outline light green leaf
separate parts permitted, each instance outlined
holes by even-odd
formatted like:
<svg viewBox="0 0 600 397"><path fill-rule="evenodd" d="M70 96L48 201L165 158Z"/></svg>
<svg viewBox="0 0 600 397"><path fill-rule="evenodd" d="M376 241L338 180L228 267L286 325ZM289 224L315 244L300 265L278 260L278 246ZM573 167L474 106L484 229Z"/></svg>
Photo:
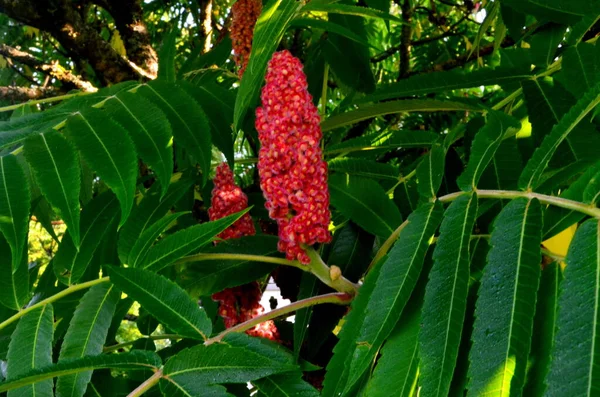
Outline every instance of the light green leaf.
<svg viewBox="0 0 600 397"><path fill-rule="evenodd" d="M89 109L82 112L78 112L67 119L66 128L66 135L77 146L86 162L96 171L98 176L113 190L121 205L121 217L119 226L123 225L127 219L133 205L138 171L136 153L131 139L124 128L110 118L102 111L98 109Z"/></svg>
<svg viewBox="0 0 600 397"><path fill-rule="evenodd" d="M62 344L59 360L83 358L83 357L100 355L120 296L113 284L103 283L93 287L84 295L76 309ZM64 397L83 396L92 375L92 371L88 371L60 377L57 382L57 395Z"/></svg>
<svg viewBox="0 0 600 397"><path fill-rule="evenodd" d="M309 2L306 6L302 8L302 13L307 12L323 12L331 14L353 15L368 18L374 18L392 21L402 24L405 24L400 18L373 8L364 7L345 4L333 3L325 4L316 2L316 3Z"/></svg>
<svg viewBox="0 0 600 397"><path fill-rule="evenodd" d="M393 165L384 163L380 163L375 161L357 158L336 158L328 161L328 167L330 171L337 171L337 172L377 179L386 179L397 180L399 176L399 168Z"/></svg>
<svg viewBox="0 0 600 397"><path fill-rule="evenodd" d="M70 285L80 280L93 258L93 256L102 241L104 236L111 230L110 226L117 215L118 207L118 202L112 193L107 192L92 200L88 205L84 206L81 216L81 244L79 252L75 246L68 229L63 238L62 242L53 260L53 267L55 274L60 281L66 285Z"/></svg>
<svg viewBox="0 0 600 397"><path fill-rule="evenodd" d="M446 100L428 99L408 99L404 100L392 101L374 104L364 104L356 105L354 109L347 112L334 115L328 118L321 123L322 131L325 132L338 128L353 124L363 120L384 115L405 112L422 112L445 111L463 111L467 110L476 111L483 111L483 108L464 102Z"/></svg>
<svg viewBox="0 0 600 397"><path fill-rule="evenodd" d="M140 87L136 92L147 98L164 111L171 124L174 139L200 164L204 184L206 182L210 168L211 152L211 140L210 127L206 116L201 106L179 86L161 81L153 81Z"/></svg>
<svg viewBox="0 0 600 397"><path fill-rule="evenodd" d="M407 226L402 230L398 239L381 268L374 291L370 296L361 320L362 325L349 322L343 326L349 330L344 336L349 337L353 340L352 346L357 346L346 353L349 357L345 364L349 369L349 375L346 385L345 392L349 392L374 360L380 348L393 329L409 298L415 286L423 265L424 258L431 239L441 220L443 211L441 204L437 202L423 205L407 218Z"/></svg>
<svg viewBox="0 0 600 397"><path fill-rule="evenodd" d="M533 189L539 184L540 179L550 160L558 147L573 130L600 102L600 83L598 83L577 101L577 103L563 116L558 124L556 124L551 133L545 137L540 147L538 147L528 162L519 179L519 187L523 189Z"/></svg>
<svg viewBox="0 0 600 397"><path fill-rule="evenodd" d="M80 239L80 232L79 228L80 216L79 195L81 183L80 172L80 164L78 156L70 142L57 132L52 131L33 135L24 144L24 154L30 166L34 173L40 190L53 207L57 208L61 217L67 226L75 247L79 249Z"/></svg>
<svg viewBox="0 0 600 397"><path fill-rule="evenodd" d="M158 185L154 185L148 190L138 206L133 208L130 216L128 220L120 230L119 234L118 249L119 258L124 263L128 263L131 250L144 232L157 221L163 217L193 184L193 179L178 173L172 176L172 182L168 189L167 193L161 198L160 190Z"/></svg>
<svg viewBox="0 0 600 397"><path fill-rule="evenodd" d="M234 223L246 213L250 208L214 221L192 226L176 232L166 237L149 249L147 255L138 266L147 269L152 270L157 272L184 256L192 252L197 250L213 241L218 234Z"/></svg>
<svg viewBox="0 0 600 397"><path fill-rule="evenodd" d="M12 256L11 249L4 237L0 234L0 303L10 309L19 310L30 300L29 287L29 279L28 266L23 265L18 267L17 271L13 273L12 264ZM22 261L26 258L24 255Z"/></svg>
<svg viewBox="0 0 600 397"><path fill-rule="evenodd" d="M226 260L222 259L210 259L210 254L244 254L276 257L280 255L277 249L278 236L260 235L256 236L247 236L237 239L224 240L215 246L204 248L201 253L209 256L198 261L191 261L185 264L178 272L178 283L194 296L209 296L222 290L251 282L265 276L275 269L276 265L239 259Z"/></svg>
<svg viewBox="0 0 600 397"><path fill-rule="evenodd" d="M164 217L160 219L144 231L132 248L127 263L131 267L137 267L143 260L147 254L149 249L160 235L164 232L166 228L178 218L183 215L190 213L188 212L177 212L179 213L168 214Z"/></svg>
<svg viewBox="0 0 600 397"><path fill-rule="evenodd" d="M367 231L380 237L387 238L400 224L402 220L399 210L389 198L381 186L376 182L370 179L342 174L334 174L329 177L329 185L332 205L339 211Z"/></svg>
<svg viewBox="0 0 600 397"><path fill-rule="evenodd" d="M247 112L254 104L257 99L264 80L267 65L278 45L289 24L302 4L292 0L270 0L263 6L263 10L256 23L254 31L253 41L249 62L239 87L234 110L234 131L238 131L242 126Z"/></svg>
<svg viewBox="0 0 600 397"><path fill-rule="evenodd" d="M6 239L11 248L12 256L12 272L16 272L21 264L23 264L23 255L27 237L29 220L30 194L29 185L25 175L15 156L12 155L0 156L0 230Z"/></svg>
<svg viewBox="0 0 600 397"><path fill-rule="evenodd" d="M429 131L413 131L409 130L399 131L387 130L380 134L376 134L373 136L363 136L327 146L324 155L332 155L342 153L349 153L359 151L379 150L384 151L400 147L404 148L421 147L427 147L432 145L439 137L438 135Z"/></svg>
<svg viewBox="0 0 600 397"><path fill-rule="evenodd" d="M158 55L159 62L158 77L161 81L172 83L175 81L175 57L177 53L176 48L176 40L180 30L175 26L173 26L163 39Z"/></svg>
<svg viewBox="0 0 600 397"><path fill-rule="evenodd" d="M557 331L551 357L550 369L546 379L547 386L545 396L596 396L600 387L600 377L597 369L600 365L600 354L598 345L600 306L600 236L598 219L585 221L578 229L571 243L566 259L566 268L564 272L564 279L561 284L558 305Z"/></svg>
<svg viewBox="0 0 600 397"><path fill-rule="evenodd" d="M134 299L153 316L167 327L180 335L196 339L206 339L211 332L212 325L206 314L179 286L160 275L142 269L110 267L109 274L112 282L119 289Z"/></svg>
<svg viewBox="0 0 600 397"><path fill-rule="evenodd" d="M539 247L541 243L542 214L539 201L520 198L511 201L500 213L495 220L490 243L491 247L481 281L475 312L469 370L469 395L478 396L482 395L497 396L521 395L525 378L531 341L536 298L540 277L540 269L541 255Z"/></svg>
<svg viewBox="0 0 600 397"><path fill-rule="evenodd" d="M0 383L0 392L14 389L57 377L77 374L82 372L91 371L97 369L108 368L122 370L139 370L158 369L162 362L156 353L147 351L134 351L127 353L89 357L90 356L77 359L68 359L55 364L31 371L14 380Z"/></svg>
<svg viewBox="0 0 600 397"><path fill-rule="evenodd" d="M113 119L127 130L135 145L138 154L154 172L162 187L161 195L165 194L168 188L173 168L172 135L171 126L164 112L144 97L130 92L122 92L104 102L104 107Z"/></svg>
<svg viewBox="0 0 600 397"><path fill-rule="evenodd" d="M258 396L273 397L318 397L320 394L316 389L302 379L302 372L291 372L289 373L274 375L253 381L252 383L258 390Z"/></svg>
<svg viewBox="0 0 600 397"><path fill-rule="evenodd" d="M7 359L7 381L16 379L34 369L52 364L52 344L54 327L53 310L52 305L48 304L28 313L20 319L16 329L11 338ZM53 384L52 380L46 380L14 390L9 391L8 397L27 397L32 396L53 397Z"/></svg>
<svg viewBox="0 0 600 397"><path fill-rule="evenodd" d="M446 150L442 145L435 144L417 167L416 172L418 183L417 188L421 197L429 200L435 198L442 182L444 174Z"/></svg>
<svg viewBox="0 0 600 397"><path fill-rule="evenodd" d="M472 144L469 161L464 172L458 177L457 182L458 186L463 190L467 191L476 188L480 178L489 164L492 160L504 137L510 129L518 130L521 124L515 119L502 112L490 111L487 115L487 121L484 127L478 131Z"/></svg>
<svg viewBox="0 0 600 397"><path fill-rule="evenodd" d="M165 394L173 384L182 389L195 389L200 386L221 383L244 383L278 373L293 371L299 368L293 364L293 356L283 352L282 347L240 334L234 335L229 334L221 343L215 343L208 346L201 345L184 350L169 360L166 364L163 371L169 380L160 380L161 389Z"/></svg>
<svg viewBox="0 0 600 397"><path fill-rule="evenodd" d="M381 355L368 383L365 395L369 397L389 397L389 391L393 390L395 395L399 397L408 397L412 396L417 386L417 379L419 359L418 350L418 337L421 316L419 308L411 310L407 307L398 321L395 328L381 350Z"/></svg>
<svg viewBox="0 0 600 397"><path fill-rule="evenodd" d="M477 198L475 193L461 196L449 206L444 215L434 253L434 264L429 276L422 312L422 323L419 339L421 392L428 396L447 396L455 367L465 314L469 279L469 242L477 210Z"/></svg>

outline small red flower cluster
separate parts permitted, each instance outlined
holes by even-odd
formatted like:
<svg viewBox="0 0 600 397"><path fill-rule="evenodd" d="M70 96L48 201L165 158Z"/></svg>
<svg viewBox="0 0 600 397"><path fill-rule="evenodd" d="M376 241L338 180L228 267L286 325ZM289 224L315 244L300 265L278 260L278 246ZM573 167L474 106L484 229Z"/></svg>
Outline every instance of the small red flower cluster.
<svg viewBox="0 0 600 397"><path fill-rule="evenodd" d="M240 323L247 321L260 315L265 311L260 302L262 292L257 282L253 282L240 286L227 289L219 293L214 294L212 298L220 303L218 313L223 318L226 328L230 328ZM279 333L273 321L271 320L257 325L246 332L249 336L263 337L275 341L279 341Z"/></svg>
<svg viewBox="0 0 600 397"><path fill-rule="evenodd" d="M262 10L262 4L261 0L238 0L232 7L232 21L230 30L230 34L232 41L232 46L234 53L234 60L239 68L238 73L239 77L241 78L247 66L252 47L253 31L257 20Z"/></svg>
<svg viewBox="0 0 600 397"><path fill-rule="evenodd" d="M257 282L227 289L212 295L213 300L219 302L219 312L227 329L237 324L251 319L263 313L264 309L260 304L262 292ZM233 174L226 162L217 167L214 182L214 188L212 192L211 207L208 211L210 220L213 221L243 210L248 207L248 198L235 183ZM231 239L255 234L255 229L249 214L246 214L218 236L224 240ZM247 331L248 335L267 338L275 341L279 339L278 331L273 321L266 321Z"/></svg>
<svg viewBox="0 0 600 397"><path fill-rule="evenodd" d="M213 181L214 185L212 192L211 206L208 210L210 220L216 220L243 210L248 207L248 199L241 189L235 183L233 174L227 163L223 163L216 167L216 175ZM255 228L250 216L247 212L236 222L217 236L224 240L241 237L255 234Z"/></svg>
<svg viewBox="0 0 600 397"><path fill-rule="evenodd" d="M329 242L332 238L328 228L330 222L329 197L327 182L327 166L323 158L319 144L322 137L319 114L307 89L307 82L301 62L287 51L282 51L274 54L269 63L266 75L266 83L261 94L262 106L256 109L256 126L261 144L258 166L261 186L266 200L266 207L271 218L277 221L279 228L279 250L286 253L286 257L291 260L296 259L305 264L310 263L310 259L300 244L310 245Z"/></svg>

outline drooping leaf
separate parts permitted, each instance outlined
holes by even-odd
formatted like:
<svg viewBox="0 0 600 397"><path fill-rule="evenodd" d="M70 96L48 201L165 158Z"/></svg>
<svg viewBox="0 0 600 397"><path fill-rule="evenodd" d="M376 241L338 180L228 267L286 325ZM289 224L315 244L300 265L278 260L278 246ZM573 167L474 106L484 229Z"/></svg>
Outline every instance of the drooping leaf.
<svg viewBox="0 0 600 397"><path fill-rule="evenodd" d="M364 178L342 174L334 174L329 177L329 185L332 205L339 211L367 231L376 235L386 238L399 226L402 220L398 209L388 197L382 187L376 182L372 180Z"/></svg>
<svg viewBox="0 0 600 397"><path fill-rule="evenodd" d="M263 6L263 10L256 23L252 43L252 50L247 67L239 87L234 110L234 131L238 131L242 126L247 112L257 99L264 80L267 64L284 34L289 23L302 5L293 0L271 0Z"/></svg>
<svg viewBox="0 0 600 397"><path fill-rule="evenodd" d="M144 351L133 351L133 352L109 355L89 356L77 359L68 359L55 364L31 371L14 380L0 383L0 392L19 388L56 377L71 375L102 368L109 368L126 371L156 369L161 365L161 360L154 352Z"/></svg>
<svg viewBox="0 0 600 397"><path fill-rule="evenodd" d="M252 383L258 390L258 396L273 397L318 397L319 393L316 389L306 382L301 377L301 372L290 372L283 374L273 375L253 381Z"/></svg>
<svg viewBox="0 0 600 397"><path fill-rule="evenodd" d="M190 253L199 249L213 241L218 234L234 223L246 213L250 209L247 209L217 220L189 227L172 234L166 237L149 249L148 253L138 266L147 269L158 271L171 264L178 259Z"/></svg>
<svg viewBox="0 0 600 397"><path fill-rule="evenodd" d="M79 196L81 183L80 174L80 164L78 156L70 142L57 132L52 131L31 136L24 144L24 153L27 160L36 177L36 181L40 190L51 205L57 208L61 217L67 226L75 247L79 248L80 240L79 224L80 220Z"/></svg>
<svg viewBox="0 0 600 397"><path fill-rule="evenodd" d="M104 114L101 110L91 108L84 111L76 113L67 119L66 128L67 138L74 142L88 165L96 171L98 176L113 190L121 205L121 216L119 226L123 225L129 216L133 203L136 186L137 170L137 157L133 143L124 128Z"/></svg>
<svg viewBox="0 0 600 397"><path fill-rule="evenodd" d="M297 17L292 20L289 25L291 27L310 27L329 32L335 33L339 35L352 40L362 45L370 46L369 42L355 33L353 30L349 29L342 25L333 22L315 18L301 17Z"/></svg>
<svg viewBox="0 0 600 397"><path fill-rule="evenodd" d="M168 395L170 390L174 387L186 390L201 390L201 386L222 383L244 383L275 374L297 370L297 366L293 364L293 359L291 355L283 355L279 348L241 334L234 335L230 334L220 343L215 343L208 346L201 345L184 350L169 360L164 367L164 373L169 379L160 382L161 390ZM190 395L199 395L197 391Z"/></svg>
<svg viewBox="0 0 600 397"><path fill-rule="evenodd" d="M447 100L427 99L407 99L405 100L392 101L374 104L363 104L357 105L353 110L331 116L321 123L322 132L325 132L356 123L360 121L375 117L391 114L406 112L424 112L447 111L463 111L467 110L476 111L482 111L483 108L464 102Z"/></svg>
<svg viewBox="0 0 600 397"><path fill-rule="evenodd" d="M490 242L491 248L481 282L475 313L469 371L470 383L468 387L470 395L508 396L512 394L521 395L523 387L531 341L537 291L539 285L541 256L539 248L541 241L542 214L539 201L520 198L511 201L496 218Z"/></svg>
<svg viewBox="0 0 600 397"><path fill-rule="evenodd" d="M10 309L19 310L27 303L30 298L29 287L29 278L28 267L24 265L19 266L16 272L13 272L12 263L12 254L11 249L4 237L0 234L0 303Z"/></svg>
<svg viewBox="0 0 600 397"><path fill-rule="evenodd" d="M92 200L83 210L81 216L81 244L79 252L74 244L69 231L65 233L61 244L53 260L53 265L54 271L58 279L66 285L70 285L79 281L84 274L90 263L103 238L110 229L109 224L110 226L118 212L118 202L113 194L107 192Z"/></svg>
<svg viewBox="0 0 600 397"><path fill-rule="evenodd" d="M108 283L102 283L91 288L82 298L70 323L60 351L59 362L66 359L76 359L88 356L95 356L101 354L117 303L119 299L119 295L115 287ZM88 371L59 377L57 384L57 394L65 397L82 397L92 376L92 371Z"/></svg>
<svg viewBox="0 0 600 397"><path fill-rule="evenodd" d="M554 154L560 143L564 141L573 130L600 102L600 83L597 84L578 100L576 104L563 116L558 124L556 124L551 133L545 137L540 147L537 148L524 169L519 179L519 187L523 189L530 189L536 187L539 183L540 179L550 160Z"/></svg>
<svg viewBox="0 0 600 397"><path fill-rule="evenodd" d="M440 234L434 250L434 264L429 276L422 312L422 326L419 334L420 374L421 392L429 396L447 396L456 362L465 314L469 277L469 242L477 210L477 196L473 194L461 196L449 206L445 213L440 229Z"/></svg>
<svg viewBox="0 0 600 397"><path fill-rule="evenodd" d="M401 131L393 131L389 130L374 136L366 136L355 138L335 144L330 145L326 147L325 154L330 155L360 151L380 150L384 151L400 147L406 148L419 147L426 147L430 146L438 139L438 135L428 131L413 131L409 130Z"/></svg>
<svg viewBox="0 0 600 397"><path fill-rule="evenodd" d="M130 268L122 268L110 267L109 274L112 282L117 288L133 298L153 316L170 329L180 335L195 339L206 339L211 332L212 326L205 312L177 285L164 277L146 270Z"/></svg>
<svg viewBox="0 0 600 397"><path fill-rule="evenodd" d="M313 312L311 307L310 307L299 310L295 313L293 334L294 338L293 343L295 357L300 357L300 352L302 348L308 328ZM320 286L318 279L307 273L302 273L297 300L307 299L318 294Z"/></svg>
<svg viewBox="0 0 600 397"><path fill-rule="evenodd" d="M418 184L417 186L420 196L426 199L434 199L441 185L444 174L445 161L446 151L442 145L433 145L431 149L425 157L417 167L416 174L418 180Z"/></svg>
<svg viewBox="0 0 600 397"><path fill-rule="evenodd" d="M161 198L160 190L158 185L153 185L148 191L137 207L133 208L129 219L121 229L119 234L118 251L120 260L124 263L128 263L130 251L133 247L147 229L164 216L191 186L194 180L179 173L173 176L171 184L166 194Z"/></svg>
<svg viewBox="0 0 600 397"><path fill-rule="evenodd" d="M354 158L336 158L328 161L328 170L337 172L377 179L387 179L398 180L399 172L398 168L390 164L380 163L370 160Z"/></svg>
<svg viewBox="0 0 600 397"><path fill-rule="evenodd" d="M178 85L166 83L162 81L153 81L140 87L137 92L145 97L162 109L171 124L173 134L175 141L182 145L185 149L200 165L202 172L202 182L206 182L210 168L211 150L211 140L210 127L205 113L200 105Z"/></svg>
<svg viewBox="0 0 600 397"><path fill-rule="evenodd" d="M12 272L16 272L21 265L28 231L28 226L30 199L30 195L29 186L25 175L15 156L11 155L0 156L0 230L10 246L12 254Z"/></svg>
<svg viewBox="0 0 600 397"><path fill-rule="evenodd" d="M161 195L165 194L168 188L173 168L172 133L171 126L164 112L143 96L128 92L122 92L104 102L103 106L113 119L126 129L134 143L138 154L154 172L161 185Z"/></svg>
<svg viewBox="0 0 600 397"><path fill-rule="evenodd" d="M246 236L241 238L222 241L218 245L204 249L201 253L208 256L197 261L189 261L178 274L178 283L187 290L191 292L193 296L207 296L225 289L244 284L259 279L274 270L277 265L251 261L246 259L232 259L210 258L210 254L240 254L270 256L278 256L277 243L279 237L264 235L257 236Z"/></svg>
<svg viewBox="0 0 600 397"><path fill-rule="evenodd" d="M180 30L175 26L164 36L158 55L159 63L158 74L158 78L166 82L173 83L175 80L175 57L177 53L176 48L176 40Z"/></svg>
<svg viewBox="0 0 600 397"><path fill-rule="evenodd" d="M479 180L487 167L492 160L496 151L499 147L505 134L511 129L520 129L520 123L515 119L502 112L490 111L487 116L487 120L486 124L476 135L471 148L469 161L465 170L457 180L458 186L463 190L471 190L477 187Z"/></svg>
<svg viewBox="0 0 600 397"><path fill-rule="evenodd" d="M54 326L52 305L48 304L43 306L28 313L20 319L16 329L12 336L7 357L7 380L10 381L19 377L34 369L52 364L52 343ZM7 392L9 397L26 397L30 396L53 397L53 384L52 380L46 380Z"/></svg>
<svg viewBox="0 0 600 397"><path fill-rule="evenodd" d="M598 292L600 288L600 236L598 219L585 221L578 229L571 243L566 259L567 265L564 274L564 279L561 283L558 304L557 331L551 355L550 369L546 378L547 389L545 396L565 396L569 395L588 396L596 395L600 387L600 379L597 369L600 364L600 355L598 350L597 337L599 331L600 299Z"/></svg>
<svg viewBox="0 0 600 397"><path fill-rule="evenodd" d="M348 330L348 336L354 341L352 345L357 347L346 353L351 357L346 363L350 373L347 382L346 391L347 393L367 369L375 357L379 349L394 327L415 286L423 265L424 258L431 239L441 220L443 211L440 203L430 203L422 206L407 219L407 226L402 230L398 239L381 268L374 291L370 296L360 324L348 322L345 326Z"/></svg>

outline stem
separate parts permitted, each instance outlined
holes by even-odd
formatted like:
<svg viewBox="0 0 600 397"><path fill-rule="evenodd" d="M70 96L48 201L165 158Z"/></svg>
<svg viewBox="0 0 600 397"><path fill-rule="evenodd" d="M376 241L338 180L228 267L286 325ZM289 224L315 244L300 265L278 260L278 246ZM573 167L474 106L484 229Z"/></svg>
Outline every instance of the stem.
<svg viewBox="0 0 600 397"><path fill-rule="evenodd" d="M134 390L130 393L129 393L127 397L137 397L142 395L153 387L158 383L162 376L164 371L160 368L149 378Z"/></svg>
<svg viewBox="0 0 600 397"><path fill-rule="evenodd" d="M396 187L397 187L403 183L404 183L416 175L416 168L411 171L411 172L404 176L401 175L395 185L387 191L387 194L390 194L395 191Z"/></svg>
<svg viewBox="0 0 600 397"><path fill-rule="evenodd" d="M183 263L204 261L211 260L244 260L258 262L271 263L281 265L296 267L302 269L306 267L296 261L292 261L282 258L278 258L258 255L244 254L214 253L202 253L184 257L176 261L173 265L178 265Z"/></svg>
<svg viewBox="0 0 600 397"><path fill-rule="evenodd" d="M373 266L387 254L391 247L398 238L401 232L408 224L408 220L405 220L388 238L380 248L369 265L365 273L369 272Z"/></svg>
<svg viewBox="0 0 600 397"><path fill-rule="evenodd" d="M549 250L545 248L541 248L541 253L546 256L550 258L554 261L558 263L563 262L565 259L565 257L554 253Z"/></svg>
<svg viewBox="0 0 600 397"><path fill-rule="evenodd" d="M29 312L53 302L54 302L64 297L80 290L88 288L98 284L104 283L109 281L109 277L104 277L102 278L79 284L73 285L43 300L20 311L1 323L0 324L0 330L17 320Z"/></svg>
<svg viewBox="0 0 600 397"><path fill-rule="evenodd" d="M263 314L245 322L225 330L212 338L207 339L204 343L204 345L209 345L216 342L220 342L225 336L231 333L244 332L259 324L296 311L301 309L319 304L329 303L345 305L351 302L353 298L352 294L336 292L317 296L294 302L284 307L279 308Z"/></svg>
<svg viewBox="0 0 600 397"><path fill-rule="evenodd" d="M120 348L132 345L139 340L144 339L156 340L173 339L182 339L186 337L180 335L174 334L163 334L159 335L143 335L142 337L135 340L103 347L103 353L113 352L120 349Z"/></svg>
<svg viewBox="0 0 600 397"><path fill-rule="evenodd" d="M592 205L586 204L571 200L532 192L520 191L486 190L474 190L479 198L512 199L523 197L530 199L536 198L542 203L559 207L582 213L595 218L600 219L600 209ZM456 192L441 197L438 199L442 202L450 202L465 194L469 194L472 192Z"/></svg>
<svg viewBox="0 0 600 397"><path fill-rule="evenodd" d="M304 267L318 278L324 283L330 287L338 291L347 293L351 295L355 295L359 286L342 276L338 276L335 280L331 278L330 267L325 264L319 254L311 247L303 246L303 248L311 259L310 263Z"/></svg>
<svg viewBox="0 0 600 397"><path fill-rule="evenodd" d="M0 107L0 112L4 112L17 109L22 106L28 105L32 105L44 103L48 103L60 101L68 99L76 96L85 95L93 93L94 92L77 92L79 93L68 94L46 98L35 100L28 101L23 103L2 107Z"/></svg>
<svg viewBox="0 0 600 397"><path fill-rule="evenodd" d="M523 92L522 88L519 88L513 92L501 101L492 107L492 109L497 110L501 109L502 108L518 97Z"/></svg>

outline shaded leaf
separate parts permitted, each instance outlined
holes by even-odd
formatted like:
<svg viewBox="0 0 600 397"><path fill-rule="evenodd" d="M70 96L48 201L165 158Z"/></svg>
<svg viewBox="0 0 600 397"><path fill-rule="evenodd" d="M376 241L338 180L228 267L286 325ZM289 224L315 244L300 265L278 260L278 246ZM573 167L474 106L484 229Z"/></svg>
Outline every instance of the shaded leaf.
<svg viewBox="0 0 600 397"><path fill-rule="evenodd" d="M577 98L583 95L600 81L600 74L597 68L597 64L600 57L600 51L597 46L589 43L581 43L577 45L569 48L562 54L562 62L561 73L557 74L557 80L561 82L567 90Z"/></svg>
<svg viewBox="0 0 600 397"><path fill-rule="evenodd" d="M331 155L341 153L349 153L359 151L381 150L383 151L400 147L404 148L421 147L426 147L430 146L438 139L438 135L428 131L410 131L412 130L396 131L388 130L374 136L365 136L354 138L335 144L326 146L325 155Z"/></svg>
<svg viewBox="0 0 600 397"><path fill-rule="evenodd" d="M318 397L320 394L316 389L302 379L301 372L290 372L290 373L274 375L253 381L252 383L258 390L258 396L275 397Z"/></svg>
<svg viewBox="0 0 600 397"><path fill-rule="evenodd" d="M29 278L28 267L23 264L19 266L16 272L13 272L11 262L12 256L11 249L4 237L0 235L0 303L10 309L19 310L30 300L29 285ZM24 261L25 257L20 261Z"/></svg>
<svg viewBox="0 0 600 397"><path fill-rule="evenodd" d="M175 57L177 53L176 48L176 40L179 33L179 29L173 26L170 31L166 33L163 39L162 44L158 53L159 66L158 71L158 78L164 81L171 83L175 81Z"/></svg>
<svg viewBox="0 0 600 397"><path fill-rule="evenodd" d="M444 174L445 160L446 151L442 145L433 145L431 149L425 157L417 167L416 174L418 181L417 188L421 197L428 199L434 199L441 185Z"/></svg>
<svg viewBox="0 0 600 397"><path fill-rule="evenodd" d="M336 158L328 161L328 167L330 171L334 171L371 178L380 179L388 179L397 180L399 175L399 171L397 167L393 165L384 163L379 163L375 161L355 158Z"/></svg>
<svg viewBox="0 0 600 397"><path fill-rule="evenodd" d="M550 20L554 22L565 24L570 24L578 22L584 16L597 9L597 3L595 0L579 4L566 0L546 0L542 1L534 0L505 0L505 4L523 13L533 15L537 18L543 20Z"/></svg>

